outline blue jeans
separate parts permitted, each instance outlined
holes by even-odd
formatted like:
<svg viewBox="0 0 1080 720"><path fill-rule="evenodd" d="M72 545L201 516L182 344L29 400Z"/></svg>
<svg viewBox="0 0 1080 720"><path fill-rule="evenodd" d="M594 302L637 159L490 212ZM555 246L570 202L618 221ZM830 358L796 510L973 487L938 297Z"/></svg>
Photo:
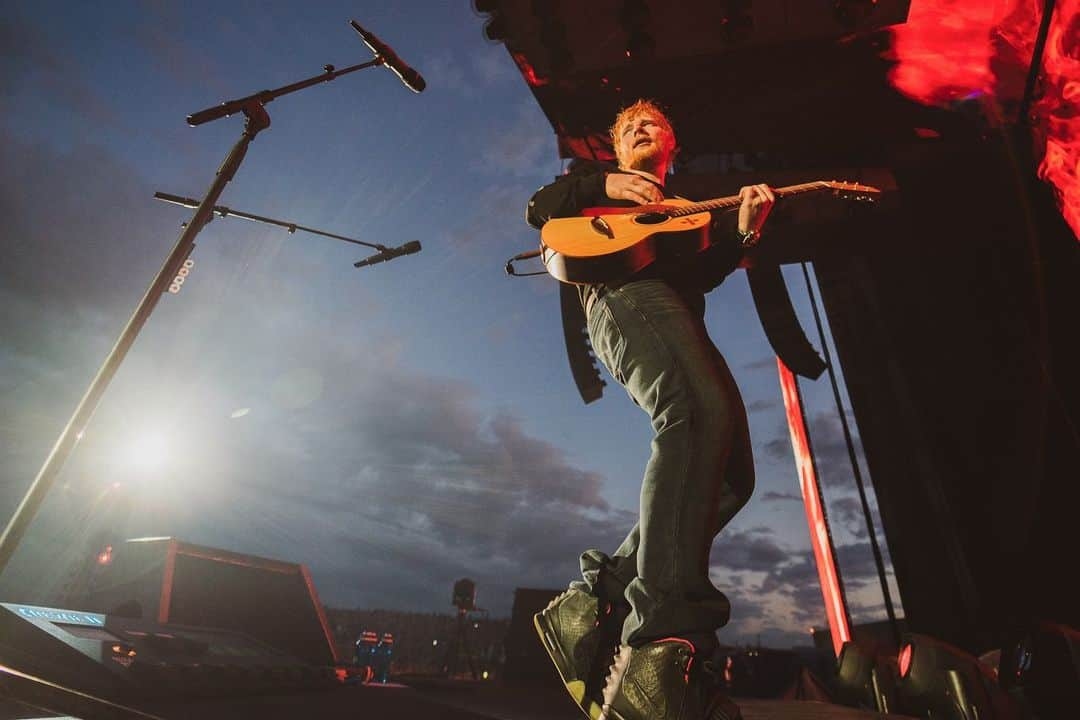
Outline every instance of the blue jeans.
<svg viewBox="0 0 1080 720"><path fill-rule="evenodd" d="M635 646L666 637L709 637L729 619L730 606L725 596L710 583L708 566L712 540L748 500L754 485L753 461L744 406L730 370L704 329L704 297L682 294L662 280L642 280L613 289L593 288L587 298L588 331L595 353L638 406L650 416L654 434L641 488L639 521L612 557L597 550L587 550L581 557L582 580L571 585L616 602L625 599L630 609L622 628L622 643Z"/></svg>

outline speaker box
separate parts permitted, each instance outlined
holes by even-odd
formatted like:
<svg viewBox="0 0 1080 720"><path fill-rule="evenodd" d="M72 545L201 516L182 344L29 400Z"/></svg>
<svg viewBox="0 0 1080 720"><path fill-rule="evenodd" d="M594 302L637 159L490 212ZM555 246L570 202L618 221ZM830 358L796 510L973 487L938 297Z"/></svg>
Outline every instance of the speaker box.
<svg viewBox="0 0 1080 720"><path fill-rule="evenodd" d="M533 623L533 615L544 609L550 601L563 591L558 590L519 588L515 591L510 623L504 644L506 659L503 676L504 685L516 687L531 687L562 688L561 680L538 636Z"/></svg>
<svg viewBox="0 0 1080 720"><path fill-rule="evenodd" d="M115 616L153 620L162 624L178 624L236 630L312 664L326 666L336 664L337 659L329 627L306 566L196 545L165 537L128 540L114 549L110 561L95 577L85 604L89 609Z"/></svg>

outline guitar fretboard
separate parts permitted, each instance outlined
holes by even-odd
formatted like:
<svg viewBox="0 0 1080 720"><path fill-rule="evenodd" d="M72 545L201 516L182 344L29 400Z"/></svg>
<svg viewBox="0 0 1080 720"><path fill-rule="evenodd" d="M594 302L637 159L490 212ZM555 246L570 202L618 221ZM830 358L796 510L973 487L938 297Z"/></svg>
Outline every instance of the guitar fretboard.
<svg viewBox="0 0 1080 720"><path fill-rule="evenodd" d="M715 210L738 207L741 203L740 197L736 195L704 201L681 207L668 213L671 217L680 217ZM831 189L829 184L821 181L806 183L773 189L774 195L781 198L817 191Z"/></svg>

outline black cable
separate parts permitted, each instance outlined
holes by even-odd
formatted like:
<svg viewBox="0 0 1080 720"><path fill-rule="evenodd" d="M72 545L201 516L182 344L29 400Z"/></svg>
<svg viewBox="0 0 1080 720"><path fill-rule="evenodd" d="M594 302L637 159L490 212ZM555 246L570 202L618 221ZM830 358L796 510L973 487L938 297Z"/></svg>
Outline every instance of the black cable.
<svg viewBox="0 0 1080 720"><path fill-rule="evenodd" d="M513 266L514 261L529 259L541 256L542 250L534 250L517 254L507 261L504 268L506 274L516 277L525 277L541 275L547 275L547 270L525 273L520 273L515 270Z"/></svg>
<svg viewBox="0 0 1080 720"><path fill-rule="evenodd" d="M869 539L881 586L887 615L897 648L901 647L901 639L889 590L882 556L877 541L876 532L866 494L865 487L859 467L849 426L839 390L835 370L824 334L823 326L811 282L806 262L802 262L801 265L815 322L819 333L820 343L838 412L863 512L869 535Z"/></svg>

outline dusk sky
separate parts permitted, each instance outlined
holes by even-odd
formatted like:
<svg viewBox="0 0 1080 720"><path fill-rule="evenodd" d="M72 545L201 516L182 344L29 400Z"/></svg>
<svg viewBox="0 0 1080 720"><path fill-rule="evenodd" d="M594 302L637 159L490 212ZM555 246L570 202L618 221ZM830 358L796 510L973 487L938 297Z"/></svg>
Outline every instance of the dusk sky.
<svg viewBox="0 0 1080 720"><path fill-rule="evenodd" d="M234 219L215 219L198 237L192 274L179 295L165 295L133 348L0 584L0 598L50 604L103 538L160 536L307 564L325 605L449 612L452 582L465 575L477 581L479 605L505 617L516 587L562 588L577 573L577 556L589 546L613 551L633 523L651 433L647 419L610 378L603 400L585 407L576 392L565 355L554 279L506 277L503 262L538 242L522 215L530 194L562 172L553 131L503 46L484 40L483 21L466 0L415 2L22 2L9 4L0 25L0 209L0 519L6 523L192 211L153 200L156 191L201 198L243 125L240 115L191 129L184 117L208 106L372 58L347 21L354 17L426 77L428 90L417 96L382 67L351 74L269 103L272 126L259 135L220 204L388 246L419 239L423 252L356 270L365 248ZM757 468L755 496L717 541L712 554L713 580L732 600L734 613L720 640L785 646L808 643L807 627L825 623L773 357L740 271L710 295L707 328L731 366L748 406ZM843 575L856 621L883 619L883 605L831 389L826 376L802 385ZM808 336L819 346L800 267L784 271Z"/></svg>

